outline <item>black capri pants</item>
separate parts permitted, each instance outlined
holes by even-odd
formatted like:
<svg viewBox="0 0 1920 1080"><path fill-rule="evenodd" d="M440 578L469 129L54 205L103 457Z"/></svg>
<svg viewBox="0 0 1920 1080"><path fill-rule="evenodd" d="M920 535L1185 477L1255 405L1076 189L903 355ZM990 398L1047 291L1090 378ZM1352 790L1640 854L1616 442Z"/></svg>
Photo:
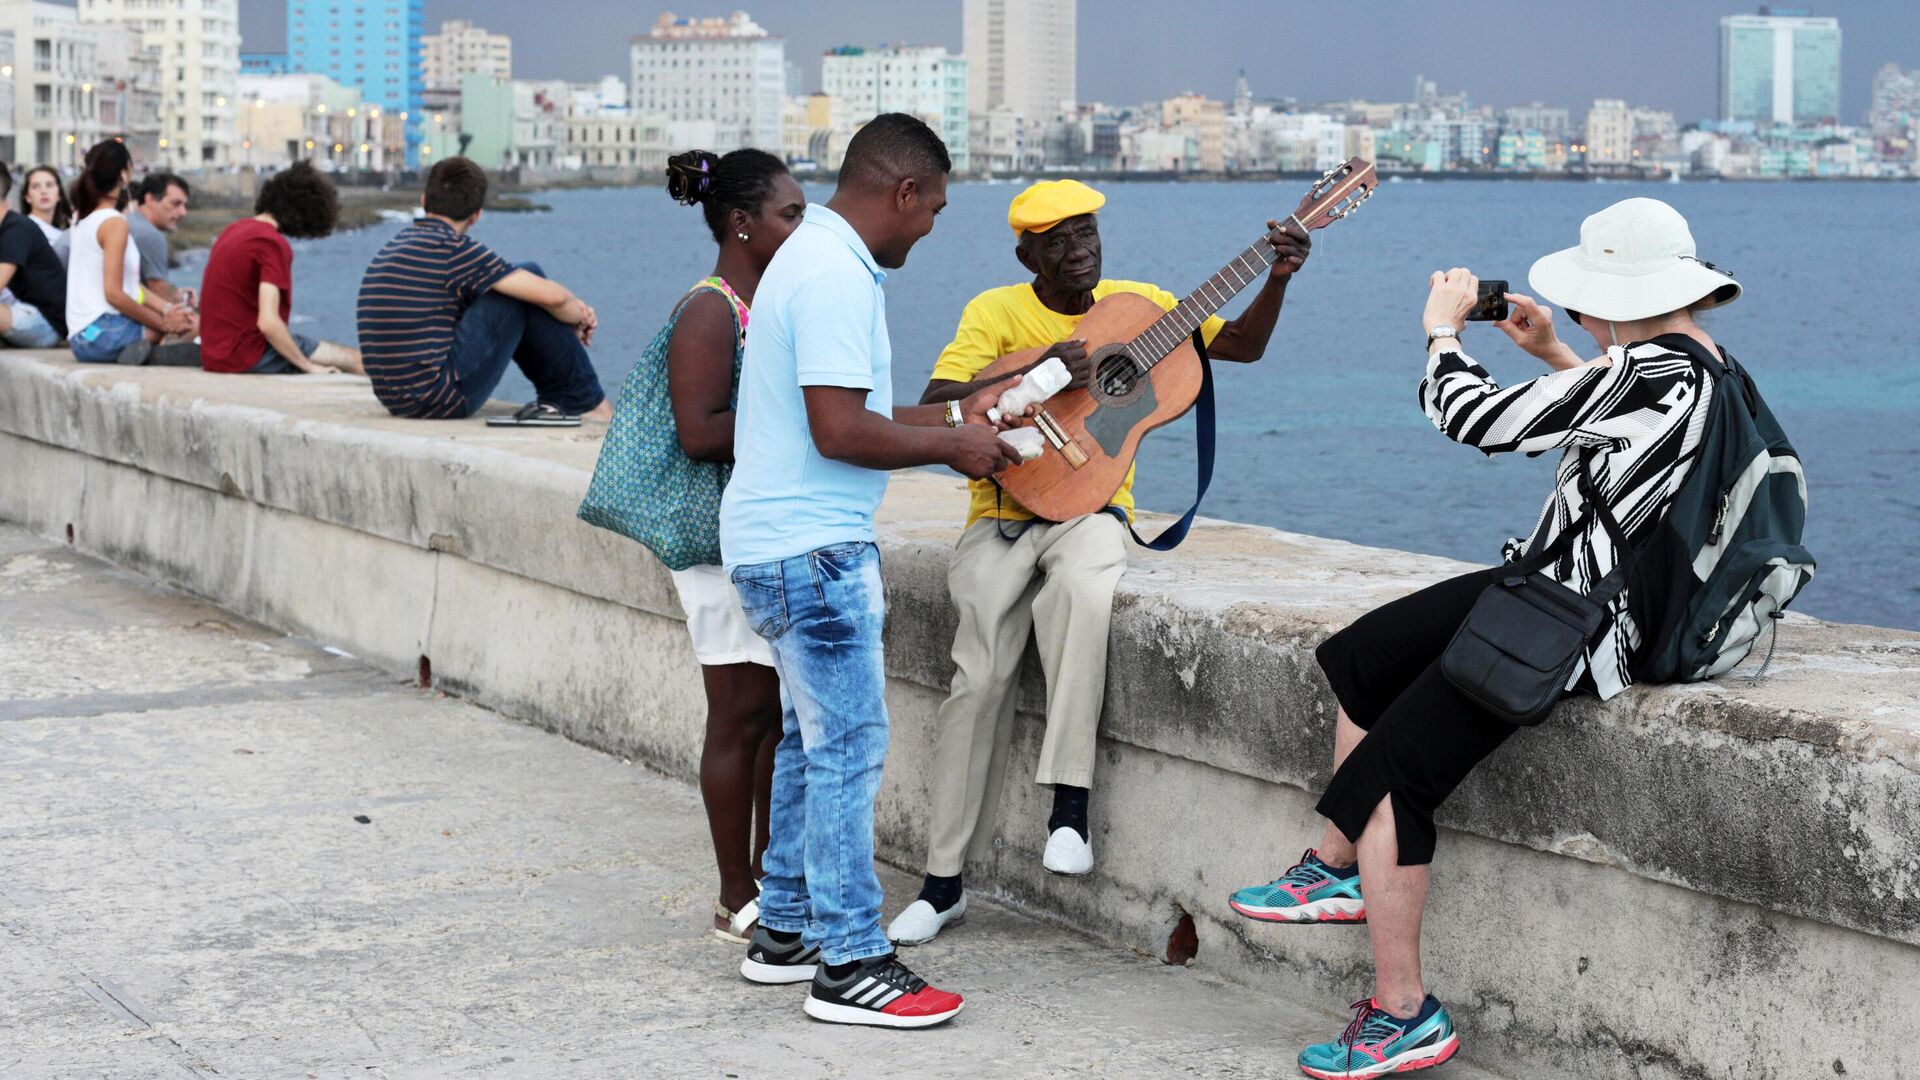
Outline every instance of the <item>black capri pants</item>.
<svg viewBox="0 0 1920 1080"><path fill-rule="evenodd" d="M1439 658L1483 590L1509 569L1494 567L1441 582L1375 609L1323 642L1315 655L1347 717L1368 733L1334 774L1316 809L1356 843L1381 799L1390 797L1397 833L1399 866L1430 864L1437 835L1432 815L1469 772L1513 734L1517 727L1495 717L1461 694L1441 672Z"/></svg>

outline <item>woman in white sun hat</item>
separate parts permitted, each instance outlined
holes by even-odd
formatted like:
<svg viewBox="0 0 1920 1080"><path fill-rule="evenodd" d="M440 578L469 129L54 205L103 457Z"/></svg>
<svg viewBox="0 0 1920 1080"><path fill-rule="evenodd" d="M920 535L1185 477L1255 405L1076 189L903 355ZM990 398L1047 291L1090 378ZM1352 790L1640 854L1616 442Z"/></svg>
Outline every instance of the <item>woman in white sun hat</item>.
<svg viewBox="0 0 1920 1080"><path fill-rule="evenodd" d="M1698 259L1685 219L1661 201L1634 197L1585 219L1579 245L1541 258L1529 274L1533 289L1592 335L1603 354L1587 361L1557 337L1549 310L1526 295L1508 294L1513 316L1496 327L1554 371L1505 389L1463 351L1459 330L1477 298L1478 280L1466 268L1434 273L1422 323L1429 359L1420 391L1426 413L1449 438L1494 453L1564 451L1553 488L1529 543L1509 541L1507 555L1544 550L1575 524L1566 552L1544 571L1583 595L1612 570L1620 553L1582 495L1581 468L1634 547L1640 545L1665 516L1698 451L1722 354L1692 316L1741 295L1732 276ZM1298 1062L1311 1077L1348 1077L1427 1068L1450 1058L1460 1045L1450 1017L1422 983L1418 940L1435 840L1434 811L1461 781L1516 729L1464 696L1441 672L1439 658L1484 589L1510 571L1498 566L1446 581L1381 607L1325 641L1316 654L1338 701L1332 778L1317 808L1327 820L1319 845L1272 883L1241 889L1229 903L1245 917L1276 922L1367 922L1376 963L1376 990L1354 1006L1360 1013L1341 1039L1308 1047ZM1610 699L1631 683L1627 659L1641 640L1623 592L1613 598L1567 689Z"/></svg>

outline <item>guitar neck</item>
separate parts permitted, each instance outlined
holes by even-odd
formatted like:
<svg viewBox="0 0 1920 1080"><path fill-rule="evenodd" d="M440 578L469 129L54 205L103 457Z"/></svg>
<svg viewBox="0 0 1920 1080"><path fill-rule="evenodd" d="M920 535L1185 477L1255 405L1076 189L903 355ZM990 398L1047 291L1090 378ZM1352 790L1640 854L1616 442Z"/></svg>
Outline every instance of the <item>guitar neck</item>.
<svg viewBox="0 0 1920 1080"><path fill-rule="evenodd" d="M1279 256L1270 239L1279 232L1275 230L1246 248L1135 339L1142 347L1136 354L1139 362L1149 368L1190 338L1196 329L1238 294L1272 268Z"/></svg>

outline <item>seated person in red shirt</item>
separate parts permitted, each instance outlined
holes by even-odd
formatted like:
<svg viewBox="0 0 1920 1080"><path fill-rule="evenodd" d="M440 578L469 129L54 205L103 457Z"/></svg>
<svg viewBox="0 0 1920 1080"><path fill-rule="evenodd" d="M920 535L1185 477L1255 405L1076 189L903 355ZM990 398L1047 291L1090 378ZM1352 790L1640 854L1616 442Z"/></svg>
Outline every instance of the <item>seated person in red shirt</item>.
<svg viewBox="0 0 1920 1080"><path fill-rule="evenodd" d="M298 162L267 179L256 198L256 216L235 222L219 234L210 253L201 288L201 355L204 369L213 372L276 374L344 372L365 375L359 350L291 332L290 327L293 252L287 238L323 237L332 233L338 214L338 196L331 182L306 162Z"/></svg>

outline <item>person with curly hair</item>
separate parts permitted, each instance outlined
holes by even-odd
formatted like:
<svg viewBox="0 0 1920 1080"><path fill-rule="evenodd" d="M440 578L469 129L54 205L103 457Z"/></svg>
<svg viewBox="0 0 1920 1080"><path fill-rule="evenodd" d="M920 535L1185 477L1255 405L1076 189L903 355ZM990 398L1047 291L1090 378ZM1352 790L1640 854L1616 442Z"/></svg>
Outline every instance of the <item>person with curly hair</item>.
<svg viewBox="0 0 1920 1080"><path fill-rule="evenodd" d="M263 184L255 201L255 216L235 222L219 234L210 253L202 284L202 359L205 370L213 372L275 374L344 372L365 375L360 352L355 348L294 333L290 328L293 252L288 238L320 238L332 233L338 217L338 195L330 180L303 160L274 175Z"/></svg>

